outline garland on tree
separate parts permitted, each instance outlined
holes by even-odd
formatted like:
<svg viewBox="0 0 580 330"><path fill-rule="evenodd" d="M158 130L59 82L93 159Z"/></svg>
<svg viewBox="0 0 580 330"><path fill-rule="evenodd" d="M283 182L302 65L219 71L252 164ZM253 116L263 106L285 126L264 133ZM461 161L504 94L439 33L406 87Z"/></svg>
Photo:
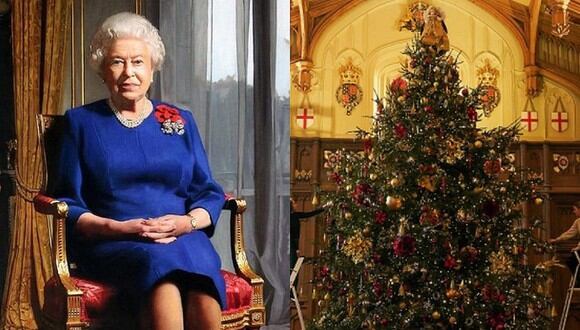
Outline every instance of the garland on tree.
<svg viewBox="0 0 580 330"><path fill-rule="evenodd" d="M423 43L421 34L417 33L413 41L402 53L409 57L398 78L392 81L385 97L375 99L376 109L370 132L359 129L356 134L363 147L363 152L338 151L327 160L330 178L337 184L337 191L325 197L331 206L327 215L326 246L317 263L315 282L320 298L320 311L310 327L317 329L547 329L550 325L551 298L545 287L550 272L544 264L534 265L527 262L527 252L545 252L549 247L533 235L534 230L542 227L542 219L532 219L528 225L523 223L522 202L541 201L534 188L541 181L528 170L516 168L508 147L518 141L519 124L487 130L477 128L481 90L462 87L459 77L457 57L435 43Z"/></svg>

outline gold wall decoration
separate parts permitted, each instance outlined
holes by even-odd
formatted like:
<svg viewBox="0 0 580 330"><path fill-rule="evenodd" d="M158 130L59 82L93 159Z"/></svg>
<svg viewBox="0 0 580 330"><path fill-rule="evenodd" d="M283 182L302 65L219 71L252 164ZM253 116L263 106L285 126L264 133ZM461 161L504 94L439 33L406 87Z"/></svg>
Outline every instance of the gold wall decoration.
<svg viewBox="0 0 580 330"><path fill-rule="evenodd" d="M352 111L362 100L363 92L359 84L360 77L362 74L362 70L357 66L353 64L352 58L348 58L346 64L340 66L338 70L341 82L336 92L336 98L339 104L341 104L346 110L346 115L351 115Z"/></svg>
<svg viewBox="0 0 580 330"><path fill-rule="evenodd" d="M482 103L482 108L485 116L490 117L493 111L498 105L501 98L501 94L497 86L498 77L500 73L496 65L492 65L490 58L485 58L480 66L477 67L476 72L478 83L482 88L483 92L480 96L480 99Z"/></svg>
<svg viewBox="0 0 580 330"><path fill-rule="evenodd" d="M296 169L294 175L296 181L302 181L309 182L312 177L312 170L308 170L302 169L303 170Z"/></svg>
<svg viewBox="0 0 580 330"><path fill-rule="evenodd" d="M299 91L305 94L308 94L313 86L317 85L317 81L315 77L314 73L312 69L313 64L309 61L299 61L294 64L295 69L292 75L292 83L294 88Z"/></svg>

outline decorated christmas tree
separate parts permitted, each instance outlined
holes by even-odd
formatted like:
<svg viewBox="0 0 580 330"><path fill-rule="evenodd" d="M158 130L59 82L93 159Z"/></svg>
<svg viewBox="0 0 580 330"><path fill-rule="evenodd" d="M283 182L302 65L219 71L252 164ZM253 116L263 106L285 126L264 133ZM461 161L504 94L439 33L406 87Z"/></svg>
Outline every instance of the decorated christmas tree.
<svg viewBox="0 0 580 330"><path fill-rule="evenodd" d="M338 189L325 197L331 206L326 218L325 249L319 258L315 281L320 309L311 326L316 329L545 329L550 327L551 298L546 287L549 271L546 263L530 263L530 254L545 252L549 247L532 234L542 227L542 219L524 219L522 205L527 202L540 203L542 198L534 191L539 181L530 171L516 167L508 148L519 140L518 124L486 130L476 127L481 107L482 90L463 87L459 78L457 55L449 51L449 44L440 12L432 7L425 12L425 21L414 22L415 37L403 52L409 59L402 67L401 76L393 80L385 96L375 100L376 110L370 131L358 130L363 152L338 151L326 158L329 174Z"/></svg>

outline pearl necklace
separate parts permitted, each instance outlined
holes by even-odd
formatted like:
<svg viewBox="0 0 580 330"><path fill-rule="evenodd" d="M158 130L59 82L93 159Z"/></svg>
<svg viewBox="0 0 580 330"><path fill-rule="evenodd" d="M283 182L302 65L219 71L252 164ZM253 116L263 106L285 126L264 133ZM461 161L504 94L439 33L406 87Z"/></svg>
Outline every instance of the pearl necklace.
<svg viewBox="0 0 580 330"><path fill-rule="evenodd" d="M128 119L124 117L116 107L110 98L106 101L120 123L124 126L128 128L134 128L140 125L144 120L148 114L150 112L144 110L140 111L136 119ZM144 106L147 107L147 105Z"/></svg>

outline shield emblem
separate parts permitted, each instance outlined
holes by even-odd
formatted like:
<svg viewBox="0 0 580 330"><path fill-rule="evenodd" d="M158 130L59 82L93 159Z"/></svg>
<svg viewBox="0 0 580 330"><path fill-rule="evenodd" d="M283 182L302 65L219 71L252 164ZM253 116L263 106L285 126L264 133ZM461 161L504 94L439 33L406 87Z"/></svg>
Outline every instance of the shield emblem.
<svg viewBox="0 0 580 330"><path fill-rule="evenodd" d="M357 84L353 83L344 83L339 86L336 92L336 98L339 103L347 110L347 115L350 115L354 107L356 107L360 102L362 98L362 91L361 87Z"/></svg>
<svg viewBox="0 0 580 330"><path fill-rule="evenodd" d="M481 102L485 117L490 117L494 109L498 106L501 96L500 92L498 88L492 85L488 85L483 87L483 91L479 98Z"/></svg>
<svg viewBox="0 0 580 330"><path fill-rule="evenodd" d="M528 132L530 132L536 130L538 126L538 117L537 112L533 111L523 111L521 115L521 123L525 128Z"/></svg>
<svg viewBox="0 0 580 330"><path fill-rule="evenodd" d="M558 132L564 132L568 127L568 116L567 112L552 112L551 115L551 125L554 130Z"/></svg>
<svg viewBox="0 0 580 330"><path fill-rule="evenodd" d="M305 108L298 108L297 111L296 122L298 126L304 129L305 129L311 126L314 122L314 118L313 109Z"/></svg>

